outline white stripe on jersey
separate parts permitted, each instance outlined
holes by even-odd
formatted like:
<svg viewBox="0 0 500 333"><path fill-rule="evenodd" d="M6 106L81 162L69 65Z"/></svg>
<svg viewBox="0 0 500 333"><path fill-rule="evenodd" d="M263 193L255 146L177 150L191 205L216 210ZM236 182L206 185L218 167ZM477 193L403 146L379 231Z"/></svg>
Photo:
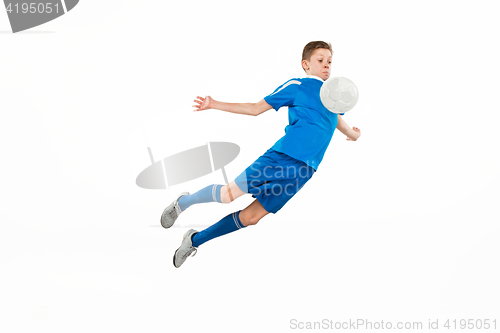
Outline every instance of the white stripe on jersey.
<svg viewBox="0 0 500 333"><path fill-rule="evenodd" d="M296 80L292 80L290 81L285 84L278 90L272 94L269 96L271 96L279 92L288 86L292 84L296 84L300 85L301 83L301 82Z"/></svg>

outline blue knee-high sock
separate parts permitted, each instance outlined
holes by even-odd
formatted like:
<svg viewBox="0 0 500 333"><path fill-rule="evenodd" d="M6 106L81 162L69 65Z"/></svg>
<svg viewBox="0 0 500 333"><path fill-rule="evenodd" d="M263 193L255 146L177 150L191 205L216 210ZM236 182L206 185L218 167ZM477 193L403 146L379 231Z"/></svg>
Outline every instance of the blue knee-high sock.
<svg viewBox="0 0 500 333"><path fill-rule="evenodd" d="M212 202L217 202L221 203L221 197L220 192L223 185L212 184L202 189L197 192L190 195L186 195L181 197L178 202L182 212L189 207L194 204Z"/></svg>
<svg viewBox="0 0 500 333"><path fill-rule="evenodd" d="M235 212L228 215L215 224L197 233L192 236L192 243L195 248L206 242L217 237L221 236L240 229L246 227L242 225L242 224L239 218L240 211Z"/></svg>

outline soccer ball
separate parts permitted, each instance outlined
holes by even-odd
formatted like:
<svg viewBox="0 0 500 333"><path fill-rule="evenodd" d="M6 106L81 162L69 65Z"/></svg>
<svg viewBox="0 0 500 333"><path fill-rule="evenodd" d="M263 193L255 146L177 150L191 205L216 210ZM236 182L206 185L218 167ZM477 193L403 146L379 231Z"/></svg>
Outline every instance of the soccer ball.
<svg viewBox="0 0 500 333"><path fill-rule="evenodd" d="M344 113L352 109L356 104L358 100L358 90L355 84L350 80L344 77L332 77L324 82L320 91L320 97L323 104L329 111L336 113Z"/></svg>

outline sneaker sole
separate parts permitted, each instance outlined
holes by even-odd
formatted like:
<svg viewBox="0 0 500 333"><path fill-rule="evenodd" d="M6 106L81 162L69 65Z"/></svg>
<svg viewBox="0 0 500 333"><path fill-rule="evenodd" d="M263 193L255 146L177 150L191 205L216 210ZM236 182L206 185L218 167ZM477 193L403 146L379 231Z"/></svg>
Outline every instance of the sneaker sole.
<svg viewBox="0 0 500 333"><path fill-rule="evenodd" d="M179 267L175 265L175 260L176 254L178 250L176 250L173 257L173 264L175 268L179 268L180 266Z"/></svg>
<svg viewBox="0 0 500 333"><path fill-rule="evenodd" d="M163 212L160 219L160 222L163 228L167 229L171 227L175 222L175 221L172 223L167 223L169 222L165 219L166 224L165 222L164 224L164 216L168 215L167 214L167 210L170 208L168 206Z"/></svg>

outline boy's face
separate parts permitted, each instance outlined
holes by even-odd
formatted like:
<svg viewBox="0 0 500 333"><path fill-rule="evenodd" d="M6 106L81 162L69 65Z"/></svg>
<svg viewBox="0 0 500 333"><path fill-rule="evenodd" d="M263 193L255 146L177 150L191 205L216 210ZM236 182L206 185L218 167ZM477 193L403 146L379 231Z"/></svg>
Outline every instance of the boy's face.
<svg viewBox="0 0 500 333"><path fill-rule="evenodd" d="M302 64L307 74L312 75L318 76L324 80L327 80L330 76L331 71L332 55L328 49L324 49L320 48L315 50L311 56L309 61L303 60Z"/></svg>

